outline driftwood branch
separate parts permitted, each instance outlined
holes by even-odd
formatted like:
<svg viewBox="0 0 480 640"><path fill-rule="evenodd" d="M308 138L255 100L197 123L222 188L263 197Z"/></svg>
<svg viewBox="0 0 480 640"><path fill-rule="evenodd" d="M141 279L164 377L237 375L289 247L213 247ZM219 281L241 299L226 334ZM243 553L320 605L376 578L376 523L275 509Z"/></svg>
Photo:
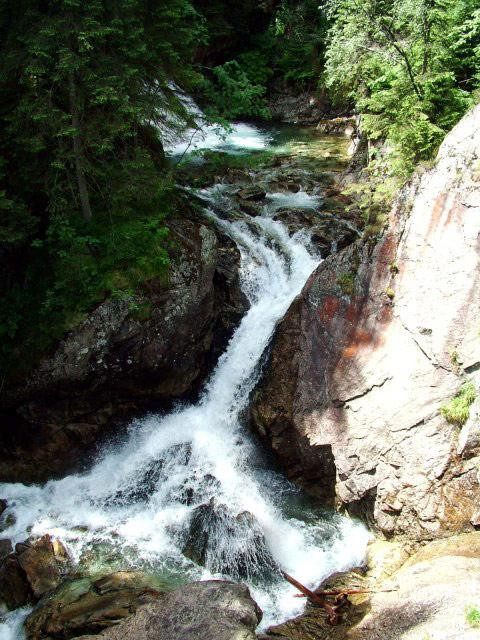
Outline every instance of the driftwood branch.
<svg viewBox="0 0 480 640"><path fill-rule="evenodd" d="M322 607L327 612L327 620L329 624L334 625L338 624L340 620L340 617L337 606L334 606L327 602L325 598L312 591L303 585L294 578L285 572L281 572L283 577L306 597L314 603Z"/></svg>
<svg viewBox="0 0 480 640"><path fill-rule="evenodd" d="M379 590L355 589L344 589L313 592L287 573L282 570L281 575L300 592L296 597L305 597L325 610L327 614L327 620L330 625L337 625L340 621L340 611L350 604L347 596L352 595L379 593L384 593L396 591L396 589ZM335 597L334 604L330 603L325 599L328 597Z"/></svg>

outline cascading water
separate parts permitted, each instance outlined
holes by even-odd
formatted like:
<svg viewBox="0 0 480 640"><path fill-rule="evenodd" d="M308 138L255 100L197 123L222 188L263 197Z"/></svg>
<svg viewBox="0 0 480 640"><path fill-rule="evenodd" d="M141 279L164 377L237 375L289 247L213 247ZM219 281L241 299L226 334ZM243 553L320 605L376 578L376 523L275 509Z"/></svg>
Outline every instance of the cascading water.
<svg viewBox="0 0 480 640"><path fill-rule="evenodd" d="M295 590L279 576L279 567L312 587L331 572L347 569L363 560L368 535L363 527L335 514L319 515L284 477L272 468L241 420L259 376L261 359L276 325L319 261L308 251L308 234L300 233L290 236L286 228L271 217L276 208L266 204L262 216L229 220L228 189L214 188L202 192L208 203L205 214L237 243L241 253L241 282L251 305L196 404L180 406L167 415L150 415L133 423L123 441L109 446L89 471L49 482L43 486L0 485L0 495L6 498L16 521L2 534L20 542L28 535L52 534L64 541L76 561L91 571L108 567L138 568L153 572L168 585L220 575L246 581L264 612L263 627L300 612L303 603L294 597Z"/></svg>

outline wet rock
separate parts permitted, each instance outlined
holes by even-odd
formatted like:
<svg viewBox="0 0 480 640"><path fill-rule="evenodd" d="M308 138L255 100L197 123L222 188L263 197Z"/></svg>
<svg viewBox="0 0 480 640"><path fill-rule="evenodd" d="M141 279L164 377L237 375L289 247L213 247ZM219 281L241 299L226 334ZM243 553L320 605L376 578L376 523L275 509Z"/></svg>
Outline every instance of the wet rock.
<svg viewBox="0 0 480 640"><path fill-rule="evenodd" d="M107 628L118 624L124 619L134 614L138 607L147 603L161 599L162 595L155 589L153 580L142 573L130 572L117 572L93 581L88 578L66 580L49 598L44 598L40 604L27 619L25 625L27 639L37 640L54 637L61 640L93 633L98 633Z"/></svg>
<svg viewBox="0 0 480 640"><path fill-rule="evenodd" d="M70 561L67 553L61 542L46 535L36 541L16 544L15 553L10 553L3 561L0 568L0 599L5 601L8 608L12 609L37 601L47 593L56 588L70 568ZM9 544L5 544L6 551Z"/></svg>
<svg viewBox="0 0 480 640"><path fill-rule="evenodd" d="M3 499L0 499L0 518L8 507L8 503L7 500Z"/></svg>
<svg viewBox="0 0 480 640"><path fill-rule="evenodd" d="M106 640L256 640L255 630L262 617L262 612L251 596L247 586L218 580L211 580L186 585L164 595L160 601L141 606L130 618L102 633L99 637ZM81 640L94 640L90 635Z"/></svg>
<svg viewBox="0 0 480 640"><path fill-rule="evenodd" d="M240 255L232 241L216 231L213 224L201 222L187 212L184 219L170 221L170 238L174 247L168 279L152 278L135 295L103 301L59 346L53 356L44 360L28 380L7 388L0 399L0 419L4 427L0 436L0 481L39 482L75 469L93 447L107 432L128 421L129 417L153 406L168 409L173 400L186 397L196 392L223 350L248 305L239 285L238 270Z"/></svg>
<svg viewBox="0 0 480 640"><path fill-rule="evenodd" d="M249 201L257 202L263 200L266 196L265 190L258 186L253 185L244 188L238 191L236 195L242 200Z"/></svg>
<svg viewBox="0 0 480 640"><path fill-rule="evenodd" d="M262 211L261 212L261 207L254 203L247 201L243 201L245 202L241 202L240 207L241 211L246 214L251 216L254 217L261 215Z"/></svg>
<svg viewBox="0 0 480 640"><path fill-rule="evenodd" d="M317 212L312 210L297 208L282 208L277 211L274 216L274 220L280 221L287 226L290 233L294 233L302 229L310 230L311 234L311 239L313 243L320 251L324 258L330 254L333 250L339 250L348 246L353 243L360 233L353 224L342 218L323 211Z"/></svg>
<svg viewBox="0 0 480 640"><path fill-rule="evenodd" d="M480 341L478 337L478 310L480 303L478 238L480 234L480 185L477 160L480 154L480 107L476 107L455 127L442 144L435 167L417 176L401 193L391 213L388 228L375 246L362 240L325 260L310 278L300 296L294 302L276 331L269 361L252 406L252 424L281 459L289 476L326 501L357 515L387 536L400 534L420 541L472 529L471 521L477 511L480 498L478 445L475 424L459 449L459 430L444 419L439 409L450 402L467 377L480 368Z"/></svg>
<svg viewBox="0 0 480 640"><path fill-rule="evenodd" d="M266 545L264 536L257 522L251 513L245 512L235 515L224 505L212 498L208 504L201 505L193 511L188 534L183 553L197 564L208 567L212 571L216 573L224 573L235 578L257 577L266 576L276 571L276 565Z"/></svg>
<svg viewBox="0 0 480 640"><path fill-rule="evenodd" d="M13 553L13 547L10 539L0 539L0 562L5 558L12 553Z"/></svg>
<svg viewBox="0 0 480 640"><path fill-rule="evenodd" d="M197 493L203 495L208 492L214 493L216 491L220 488L220 484L217 478L210 474L206 474L199 483L194 486L185 486L182 491L179 497L180 501L181 502L187 505L191 505L195 501Z"/></svg>
<svg viewBox="0 0 480 640"><path fill-rule="evenodd" d="M34 597L30 586L18 562L17 558L13 555L10 555L1 561L0 570L0 602L4 603L9 610L25 606L34 602Z"/></svg>

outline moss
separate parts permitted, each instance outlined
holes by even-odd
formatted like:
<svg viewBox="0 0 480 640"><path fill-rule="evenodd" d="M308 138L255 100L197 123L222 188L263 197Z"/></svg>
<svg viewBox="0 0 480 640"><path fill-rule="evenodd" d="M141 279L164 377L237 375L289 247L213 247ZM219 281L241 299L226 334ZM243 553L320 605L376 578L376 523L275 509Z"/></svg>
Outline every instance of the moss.
<svg viewBox="0 0 480 640"><path fill-rule="evenodd" d="M387 297L391 300L393 300L395 296L395 292L391 288L387 288L385 294L386 292Z"/></svg>
<svg viewBox="0 0 480 640"><path fill-rule="evenodd" d="M452 364L456 367L458 367L459 363L459 356L457 351L455 350L454 350L450 353L450 357Z"/></svg>
<svg viewBox="0 0 480 640"><path fill-rule="evenodd" d="M355 279L355 275L349 271L345 273L341 273L337 278L337 283L340 287L343 293L350 296L352 295L354 291Z"/></svg>
<svg viewBox="0 0 480 640"><path fill-rule="evenodd" d="M476 628L480 628L480 608L473 606L467 606L465 612L465 617L467 622L471 627Z"/></svg>
<svg viewBox="0 0 480 640"><path fill-rule="evenodd" d="M470 407L476 397L476 390L473 382L469 382L464 384L460 390L450 402L448 405L443 406L440 410L442 414L448 422L459 426L463 426L469 417Z"/></svg>

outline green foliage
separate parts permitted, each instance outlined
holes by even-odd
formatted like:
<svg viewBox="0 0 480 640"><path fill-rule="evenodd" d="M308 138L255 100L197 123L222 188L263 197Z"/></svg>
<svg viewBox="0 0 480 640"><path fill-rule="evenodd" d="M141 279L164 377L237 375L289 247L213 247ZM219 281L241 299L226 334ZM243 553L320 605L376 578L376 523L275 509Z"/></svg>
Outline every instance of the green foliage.
<svg viewBox="0 0 480 640"><path fill-rule="evenodd" d="M172 179L165 162L159 131L154 125L162 122L166 110L185 117L185 110L169 86L172 79L188 89L201 80L192 62L198 45L205 41L205 25L188 0L162 0L152 3L142 0L59 0L48 4L25 0L0 5L0 132L0 259L7 275L0 284L0 358L2 367L17 367L23 353L27 360L45 349L88 309L109 294L134 289L150 277L164 277L168 263L166 218L175 201Z"/></svg>
<svg viewBox="0 0 480 640"><path fill-rule="evenodd" d="M329 5L331 25L326 56L326 83L339 102L353 102L361 114L364 133L372 140L383 139L390 149L391 169L396 176L407 177L418 163L432 157L444 136L460 118L473 102L475 90L479 87L480 41L480 18L477 0L401 0L394 2L387 0L333 0Z"/></svg>
<svg viewBox="0 0 480 640"><path fill-rule="evenodd" d="M230 118L247 117L259 117L268 119L270 115L266 105L265 95L273 83L292 86L298 90L322 88L322 77L324 65L325 41L328 26L326 14L322 5L314 0L305 0L298 2L291 0L282 0L277 8L267 29L262 33L250 38L247 49L239 53L235 58L213 68L202 92L205 104L209 105L211 114ZM223 25L224 33L229 33L228 26L217 18L217 25ZM220 10L216 2L217 14Z"/></svg>
<svg viewBox="0 0 480 640"><path fill-rule="evenodd" d="M216 82L207 86L205 94L211 106L206 112L220 113L224 117L232 119L244 116L268 118L270 115L264 98L266 87L252 82L246 72L235 59L215 68L213 72Z"/></svg>
<svg viewBox="0 0 480 640"><path fill-rule="evenodd" d="M476 397L476 390L473 382L465 383L460 390L450 402L448 405L442 407L440 411L447 421L458 426L463 426L469 417L470 408Z"/></svg>
<svg viewBox="0 0 480 640"><path fill-rule="evenodd" d="M471 605L466 608L465 613L465 617L467 622L471 627L476 628L480 628L480 608Z"/></svg>

